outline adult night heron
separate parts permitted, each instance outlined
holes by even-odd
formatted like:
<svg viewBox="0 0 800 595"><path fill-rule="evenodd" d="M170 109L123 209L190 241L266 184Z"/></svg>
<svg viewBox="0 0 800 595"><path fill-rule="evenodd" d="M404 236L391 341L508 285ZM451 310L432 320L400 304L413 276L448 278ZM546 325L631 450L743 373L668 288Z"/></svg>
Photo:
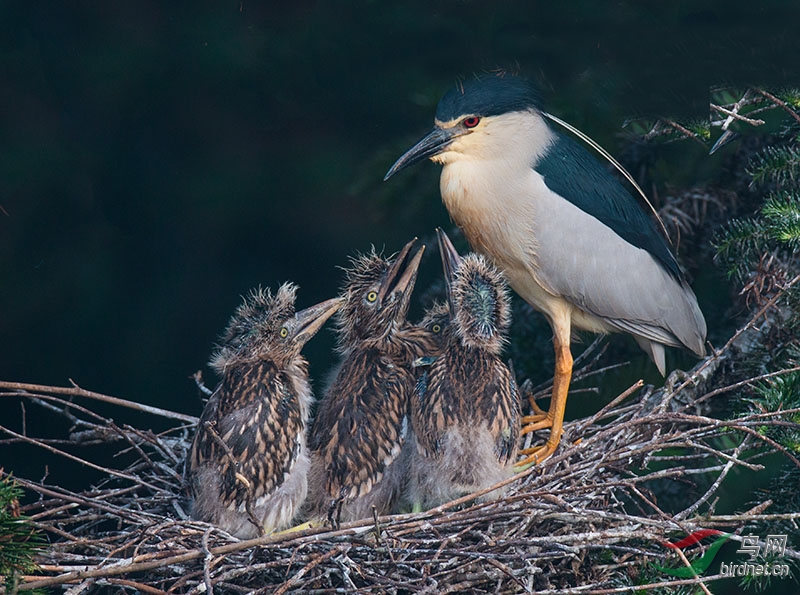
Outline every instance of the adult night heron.
<svg viewBox="0 0 800 595"><path fill-rule="evenodd" d="M523 418L523 433L550 428L550 435L545 445L522 452L529 455L525 462L540 462L556 451L560 438L573 361L569 345L573 328L603 333L627 331L648 354L663 375L666 371L663 346L685 346L702 357L707 327L694 295L660 231L636 201L604 166L579 144L550 125L533 87L521 77L491 74L463 83L445 94L438 105L434 129L395 162L384 179L427 157L443 166L439 187L445 206L474 249L488 256L504 273L514 291L546 316L553 330L556 361L551 403L547 413L540 411Z"/></svg>

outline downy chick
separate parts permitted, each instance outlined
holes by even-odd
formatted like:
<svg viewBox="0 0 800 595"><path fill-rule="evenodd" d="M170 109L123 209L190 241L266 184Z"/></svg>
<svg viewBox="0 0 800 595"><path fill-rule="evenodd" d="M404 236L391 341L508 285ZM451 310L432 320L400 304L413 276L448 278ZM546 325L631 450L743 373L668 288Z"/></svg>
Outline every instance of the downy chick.
<svg viewBox="0 0 800 595"><path fill-rule="evenodd" d="M212 523L239 538L251 538L263 533L288 527L307 494L307 475L309 467L306 434L312 395L308 379L308 364L300 353L303 346L342 304L338 297L294 314L296 285L285 283L273 297L268 290L255 290L236 310L210 363L222 379L203 411L188 459L187 478L193 496L192 517Z"/></svg>
<svg viewBox="0 0 800 595"><path fill-rule="evenodd" d="M337 316L339 339L342 362L319 407L312 429L312 465L310 477L310 515L325 518L334 526L338 523L373 516L373 505L379 515L391 512L400 492L408 468L404 457L400 456L407 431L409 401L415 385L414 361L432 350L429 332L405 321L424 246L411 257L412 239L392 261L373 252L356 258L347 270L343 293L344 303Z"/></svg>
<svg viewBox="0 0 800 595"><path fill-rule="evenodd" d="M501 274L480 255L471 254L461 259L443 231L437 230L444 271L447 279L450 322L444 331L444 350L423 373L417 385L411 406L414 448L410 448L411 456L408 500L417 508L427 509L497 483L511 475L518 447L520 418L518 390L511 373L500 357L510 322L510 307L507 286ZM492 497L501 495L493 491Z"/></svg>

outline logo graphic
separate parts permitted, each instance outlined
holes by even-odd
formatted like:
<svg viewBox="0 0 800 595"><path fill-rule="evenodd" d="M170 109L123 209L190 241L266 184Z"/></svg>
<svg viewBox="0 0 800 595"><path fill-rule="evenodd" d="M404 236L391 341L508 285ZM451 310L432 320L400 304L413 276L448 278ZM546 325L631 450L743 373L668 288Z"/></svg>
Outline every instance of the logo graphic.
<svg viewBox="0 0 800 595"><path fill-rule="evenodd" d="M703 555L695 561L691 562L689 567L685 566L674 568L669 568L658 565L653 565L658 569L666 574L679 578L690 578L700 575L707 570L721 547L731 536L731 534L712 529L702 529L692 533L685 538L675 543L665 543L666 546L674 549L683 550L699 543L705 538L711 536L719 536L707 549Z"/></svg>

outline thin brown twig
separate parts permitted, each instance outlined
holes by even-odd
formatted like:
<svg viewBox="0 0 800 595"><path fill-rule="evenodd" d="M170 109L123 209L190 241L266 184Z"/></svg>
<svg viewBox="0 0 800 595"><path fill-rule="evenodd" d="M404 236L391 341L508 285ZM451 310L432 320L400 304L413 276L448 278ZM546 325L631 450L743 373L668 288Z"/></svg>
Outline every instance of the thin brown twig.
<svg viewBox="0 0 800 595"><path fill-rule="evenodd" d="M707 368L718 361L722 354L728 352L733 345L739 340L744 333L755 327L756 323L769 312L786 293L796 284L800 281L800 275L797 275L784 285L778 293L767 301L748 321L733 334L720 350L714 350L711 356L707 358L678 386L672 391L673 393L679 392L696 383L699 375Z"/></svg>
<svg viewBox="0 0 800 595"><path fill-rule="evenodd" d="M210 551L208 545L208 541L211 530L210 528L204 532L201 543L202 549L204 554L203 569L203 577L207 595L213 595L214 592L210 574L210 566L213 559L213 555Z"/></svg>
<svg viewBox="0 0 800 595"><path fill-rule="evenodd" d="M74 381L70 380L72 387L60 387L14 382L0 381L0 389L14 390L24 392L38 392L79 396L105 402L165 418L178 420L197 425L199 418L193 416L143 404L86 390L77 385Z"/></svg>
<svg viewBox="0 0 800 595"><path fill-rule="evenodd" d="M96 464L46 444L39 440L19 434L10 429L0 425L0 432L4 432L14 437L23 442L35 445L48 451L95 470L148 487L154 491L164 491L163 488L159 488L141 479L141 478Z"/></svg>
<svg viewBox="0 0 800 595"><path fill-rule="evenodd" d="M749 118L740 114L734 109L730 110L711 102L710 107L714 111L716 111L730 118L744 122L753 126L757 126L765 124L765 121L760 119L755 119Z"/></svg>
<svg viewBox="0 0 800 595"><path fill-rule="evenodd" d="M707 595L711 595L711 593L707 587L704 583L703 580L697 573L682 550L680 548L676 548L675 550L677 554L686 567L691 570L694 577L698 581L698 585L703 591Z"/></svg>
<svg viewBox="0 0 800 595"><path fill-rule="evenodd" d="M725 456L728 459L724 467L711 485L702 496L688 507L675 515L675 519L685 519L695 512L717 492L721 484L735 464L741 462L737 459L748 444L747 436L736 448L734 452L730 457Z"/></svg>
<svg viewBox="0 0 800 595"><path fill-rule="evenodd" d="M762 89L758 88L754 88L753 90L758 93L765 97L774 103L779 106L791 116L796 121L800 124L800 115L785 102L779 98L768 92Z"/></svg>
<svg viewBox="0 0 800 595"><path fill-rule="evenodd" d="M323 554L317 557L301 569L274 592L274 595L282 595L288 591L292 586L298 583L303 576L315 567L330 558L342 552L346 551L347 547L345 546L338 546Z"/></svg>

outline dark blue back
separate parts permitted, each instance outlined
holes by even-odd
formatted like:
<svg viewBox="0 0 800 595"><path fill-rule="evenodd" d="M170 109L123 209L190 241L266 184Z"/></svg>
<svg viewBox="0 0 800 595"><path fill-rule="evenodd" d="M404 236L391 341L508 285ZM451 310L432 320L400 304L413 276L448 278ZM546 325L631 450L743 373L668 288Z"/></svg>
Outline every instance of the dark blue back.
<svg viewBox="0 0 800 595"><path fill-rule="evenodd" d="M601 163L575 140L557 132L557 140L549 149L548 153L532 167L542 175L547 186L579 208L602 222L629 243L647 251L679 281L683 278L678 264L658 228L634 198Z"/></svg>

